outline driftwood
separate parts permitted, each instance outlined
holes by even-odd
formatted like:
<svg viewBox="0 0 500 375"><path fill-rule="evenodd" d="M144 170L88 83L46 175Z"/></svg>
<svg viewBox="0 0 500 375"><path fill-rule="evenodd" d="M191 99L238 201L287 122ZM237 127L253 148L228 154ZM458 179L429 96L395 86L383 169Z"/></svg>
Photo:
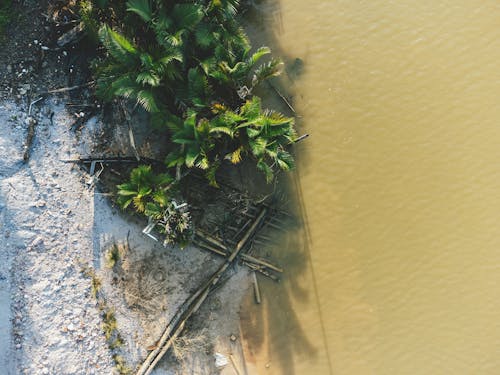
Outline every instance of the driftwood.
<svg viewBox="0 0 500 375"><path fill-rule="evenodd" d="M264 267L250 263L246 261L243 261L242 263L252 270L258 272L276 282L279 282L280 280L278 277L273 274L272 274L267 270Z"/></svg>
<svg viewBox="0 0 500 375"><path fill-rule="evenodd" d="M205 249L213 252L219 255L227 257L228 253L228 248L223 243L209 235L203 232L198 230L196 234L198 238L203 240L216 246L216 247L196 241L197 245ZM241 258L246 261L261 266L268 268L274 271L279 273L283 273L283 269L272 264L266 261L245 253L241 254Z"/></svg>
<svg viewBox="0 0 500 375"><path fill-rule="evenodd" d="M234 250L227 259L215 273L211 276L209 280L198 289L183 305L166 328L163 334L157 344L157 348L150 352L138 370L136 375L149 375L159 361L170 348L173 342L183 330L187 321L198 309L205 300L209 294L216 286L225 272L245 246L250 238L254 233L264 218L268 210L264 208L249 229L238 243Z"/></svg>

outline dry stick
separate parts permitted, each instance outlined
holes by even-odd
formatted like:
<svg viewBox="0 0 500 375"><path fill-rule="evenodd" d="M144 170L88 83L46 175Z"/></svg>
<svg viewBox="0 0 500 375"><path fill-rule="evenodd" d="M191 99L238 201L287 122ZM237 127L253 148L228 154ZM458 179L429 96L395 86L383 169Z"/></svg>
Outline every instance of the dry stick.
<svg viewBox="0 0 500 375"><path fill-rule="evenodd" d="M264 268L264 267L253 264L246 261L243 261L242 263L251 269L262 274L267 277L276 282L279 282L280 280L278 277L272 274L265 269Z"/></svg>
<svg viewBox="0 0 500 375"><path fill-rule="evenodd" d="M254 290L255 300L257 304L260 304L261 302L261 298L260 291L256 275L256 274L255 270L252 274Z"/></svg>
<svg viewBox="0 0 500 375"><path fill-rule="evenodd" d="M292 111L295 115L296 113L296 112L292 106L286 98L281 93L275 86L268 82L267 82L268 84L280 97Z"/></svg>
<svg viewBox="0 0 500 375"><path fill-rule="evenodd" d="M180 333L184 327L186 322L191 316L201 305L208 295L210 291L219 281L223 274L232 263L241 250L242 250L251 236L267 213L267 209L264 208L229 257L226 261L210 279L187 300L184 306L187 306L187 310L183 312L179 311L165 330L157 345L158 347L149 354L138 370L137 375L149 375L158 362L169 349L175 339Z"/></svg>
<svg viewBox="0 0 500 375"><path fill-rule="evenodd" d="M283 273L283 269L280 268L259 258L257 258L245 253L240 255L245 264L250 263L256 266L264 267L272 270L279 273ZM201 248L222 256L227 257L227 253L224 251L210 245L202 243L198 241L195 241L195 245L199 246Z"/></svg>
<svg viewBox="0 0 500 375"><path fill-rule="evenodd" d="M307 133L305 134L304 134L300 136L296 139L292 142L294 143L297 143L309 137L309 134Z"/></svg>
<svg viewBox="0 0 500 375"><path fill-rule="evenodd" d="M76 90L82 88L90 86L95 83L95 81L91 81L84 84L69 87L65 87L57 89L49 90L40 94L50 94L59 93Z"/></svg>
<svg viewBox="0 0 500 375"><path fill-rule="evenodd" d="M81 163L83 164L95 162L108 163L137 163L137 160L135 156L131 157L117 157L87 158L64 159L60 159L61 162L72 163ZM141 160L145 162L159 164L164 164L160 161L155 159L141 157Z"/></svg>
<svg viewBox="0 0 500 375"><path fill-rule="evenodd" d="M262 266L270 269L274 271L279 273L283 273L283 269L278 267L259 258L257 258L248 254L242 254L241 257L244 260L250 263L254 263L260 266Z"/></svg>
<svg viewBox="0 0 500 375"><path fill-rule="evenodd" d="M227 251L229 250L226 246L216 239L205 233L199 230L197 232L198 237L219 247L222 250L219 250L210 246L205 245L198 242L199 245L206 248L208 250L223 256L227 256ZM241 254L241 258L251 263L255 263L259 265L264 266L279 273L283 273L283 269L280 268L266 261L248 254Z"/></svg>
<svg viewBox="0 0 500 375"><path fill-rule="evenodd" d="M235 369L235 370L237 374L238 375L240 375L240 372L237 366L233 356L231 353L229 356L234 369Z"/></svg>

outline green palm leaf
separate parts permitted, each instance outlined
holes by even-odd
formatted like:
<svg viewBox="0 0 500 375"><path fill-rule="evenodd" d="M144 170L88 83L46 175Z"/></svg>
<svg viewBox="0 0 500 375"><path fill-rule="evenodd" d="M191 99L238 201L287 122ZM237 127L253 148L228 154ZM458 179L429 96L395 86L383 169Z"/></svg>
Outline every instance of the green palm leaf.
<svg viewBox="0 0 500 375"><path fill-rule="evenodd" d="M156 103L156 100L153 93L149 90L140 90L137 94L137 102L148 112L157 112L160 110L159 109Z"/></svg>
<svg viewBox="0 0 500 375"><path fill-rule="evenodd" d="M151 0L131 0L127 1L127 11L135 13L141 17L147 23L151 21L153 17L153 10Z"/></svg>
<svg viewBox="0 0 500 375"><path fill-rule="evenodd" d="M255 52L254 52L248 60L248 65L252 67L264 56L271 53L271 52L270 48L266 46L262 46Z"/></svg>
<svg viewBox="0 0 500 375"><path fill-rule="evenodd" d="M271 167L268 164L261 160L260 159L257 163L257 168L264 173L267 182L269 183L273 180L274 174Z"/></svg>
<svg viewBox="0 0 500 375"><path fill-rule="evenodd" d="M273 58L272 60L267 63L263 64L256 69L254 73L254 76L252 80L252 86L256 86L266 80L281 74L283 64L280 59Z"/></svg>
<svg viewBox="0 0 500 375"><path fill-rule="evenodd" d="M99 36L101 41L108 51L112 57L123 64L128 65L132 65L136 63L138 55L137 49L125 37L114 31L106 25L99 30Z"/></svg>

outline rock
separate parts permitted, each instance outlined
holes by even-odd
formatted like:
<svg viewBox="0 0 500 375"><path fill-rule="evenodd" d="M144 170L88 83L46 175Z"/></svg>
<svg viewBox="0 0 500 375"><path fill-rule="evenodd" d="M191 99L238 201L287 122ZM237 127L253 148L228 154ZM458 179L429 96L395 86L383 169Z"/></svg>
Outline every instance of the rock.
<svg viewBox="0 0 500 375"><path fill-rule="evenodd" d="M48 375L49 373L49 372L48 368L44 367L46 368L43 368L41 372L42 372L43 375Z"/></svg>
<svg viewBox="0 0 500 375"><path fill-rule="evenodd" d="M219 369L226 366L229 362L227 357L220 353L216 352L214 355L215 361L215 366Z"/></svg>
<svg viewBox="0 0 500 375"><path fill-rule="evenodd" d="M233 342L237 340L237 337L233 334L230 335L230 340L233 341Z"/></svg>
<svg viewBox="0 0 500 375"><path fill-rule="evenodd" d="M76 328L73 323L71 323L67 326L67 330L70 331L75 331L76 329Z"/></svg>

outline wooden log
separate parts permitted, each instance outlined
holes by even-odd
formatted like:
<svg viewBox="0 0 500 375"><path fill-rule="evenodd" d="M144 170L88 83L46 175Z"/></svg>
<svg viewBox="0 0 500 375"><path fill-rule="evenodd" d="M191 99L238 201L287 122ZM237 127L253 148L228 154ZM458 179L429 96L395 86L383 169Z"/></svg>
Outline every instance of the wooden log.
<svg viewBox="0 0 500 375"><path fill-rule="evenodd" d="M254 290L254 294L256 303L259 304L261 303L261 298L260 291L255 270L254 272L253 270L252 275Z"/></svg>
<svg viewBox="0 0 500 375"><path fill-rule="evenodd" d="M242 254L241 257L244 260L248 262L257 264L264 267L268 268L279 273L283 273L283 269L276 266L270 263L259 258L257 258L248 254Z"/></svg>
<svg viewBox="0 0 500 375"><path fill-rule="evenodd" d="M229 251L228 250L227 246L223 244L220 240L214 237L203 231L198 229L196 232L196 235L207 242L219 247L221 249L225 251Z"/></svg>
<svg viewBox="0 0 500 375"><path fill-rule="evenodd" d="M224 273L232 263L244 247L249 239L254 233L267 213L267 209L264 208L244 236L238 243L235 249L221 266L202 287L197 290L181 307L165 330L157 344L157 348L150 352L138 370L136 375L149 375L159 361L170 348L172 346L172 342L176 339L183 329L187 321L193 313L197 311L210 292L219 281Z"/></svg>
<svg viewBox="0 0 500 375"><path fill-rule="evenodd" d="M258 272L271 279L276 282L279 282L280 280L278 277L270 273L261 266L258 266L254 264L244 261L243 260L243 264L244 264L248 267L254 271Z"/></svg>
<svg viewBox="0 0 500 375"><path fill-rule="evenodd" d="M210 251L214 253L222 256L227 257L227 253L214 247L207 244L200 243L199 241L195 241L194 244L197 246L202 248L202 249Z"/></svg>
<svg viewBox="0 0 500 375"><path fill-rule="evenodd" d="M222 242L200 230L198 230L196 234L207 242L209 242L218 247L219 249L209 246L203 244L199 244L208 250L223 256L225 256L228 254L225 252L229 251L228 247L223 244ZM262 259L252 256L248 254L244 253L245 254L241 254L241 258L246 261L260 265L275 271L279 273L283 273L283 269L272 264Z"/></svg>

